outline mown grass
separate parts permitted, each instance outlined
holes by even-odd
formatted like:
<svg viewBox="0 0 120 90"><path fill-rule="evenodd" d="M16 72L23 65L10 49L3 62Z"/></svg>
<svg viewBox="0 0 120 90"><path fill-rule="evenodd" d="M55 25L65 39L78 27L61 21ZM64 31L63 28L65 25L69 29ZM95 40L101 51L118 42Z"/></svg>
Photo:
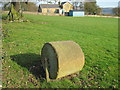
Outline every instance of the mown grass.
<svg viewBox="0 0 120 90"><path fill-rule="evenodd" d="M25 17L31 22L20 22L22 23L14 22L7 22L3 20L3 57L3 87L15 88L19 87L24 88L58 88L118 88L118 19L113 18L91 17L74 17L52 16L30 15L25 15ZM52 41L63 41L67 40L72 40L78 43L81 47L84 53L85 57L85 65L83 69L78 76L70 78L71 79L66 78L59 80L47 83L46 81L41 79L40 73L44 72L40 70L40 52L44 44L44 43Z"/></svg>

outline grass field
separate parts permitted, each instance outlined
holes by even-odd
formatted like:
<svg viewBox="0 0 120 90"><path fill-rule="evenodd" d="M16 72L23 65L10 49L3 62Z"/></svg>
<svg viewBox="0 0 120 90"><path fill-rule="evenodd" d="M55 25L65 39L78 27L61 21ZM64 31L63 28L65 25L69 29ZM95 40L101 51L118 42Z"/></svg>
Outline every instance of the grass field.
<svg viewBox="0 0 120 90"><path fill-rule="evenodd" d="M6 22L4 19L2 25L3 29L3 63L3 87L16 88L20 87L23 88L118 88L118 19L113 18L91 17L78 17L72 18L74 17L55 16L51 16L31 15L25 15L25 17L31 22L20 22L22 23L14 22ZM40 68L40 52L44 44L44 43L52 41L64 41L66 40L72 40L78 43L81 47L84 53L85 57L85 65L82 71L80 71L79 75L75 77L69 78L64 78L60 80L49 82L47 83L45 80L41 79L40 73L42 72ZM4 14L3 17L4 18Z"/></svg>

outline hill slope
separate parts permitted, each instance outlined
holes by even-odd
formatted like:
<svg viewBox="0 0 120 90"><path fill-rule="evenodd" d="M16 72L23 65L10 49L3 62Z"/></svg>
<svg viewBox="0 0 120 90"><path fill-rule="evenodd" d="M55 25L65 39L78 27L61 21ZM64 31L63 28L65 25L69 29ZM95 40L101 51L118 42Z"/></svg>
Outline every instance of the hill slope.
<svg viewBox="0 0 120 90"><path fill-rule="evenodd" d="M36 88L40 87L45 88L45 87L60 88L88 88L86 87L93 88L91 87L98 88L106 88L110 87L117 88L118 86L118 43L118 23L117 25L118 20L114 18L90 17L74 17L76 18L71 17L53 16L29 15L25 15L25 17L31 22L27 22L15 23L17 22L9 23L3 21L3 32L4 36L3 41L3 56L4 54L3 63L3 87L15 88L19 87L26 88ZM81 47L85 55L85 65L82 71L81 70L79 76L68 79L69 78L64 78L61 80L46 83L46 81L41 79L40 74L44 71L41 71L40 66L40 52L44 44L45 43L51 41L63 41L66 40L72 40L78 43Z"/></svg>

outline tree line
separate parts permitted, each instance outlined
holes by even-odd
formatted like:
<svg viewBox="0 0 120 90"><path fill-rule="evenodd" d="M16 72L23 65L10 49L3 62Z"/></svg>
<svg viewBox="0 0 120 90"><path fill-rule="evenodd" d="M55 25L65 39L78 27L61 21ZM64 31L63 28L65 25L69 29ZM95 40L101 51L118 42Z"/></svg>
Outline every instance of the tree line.
<svg viewBox="0 0 120 90"><path fill-rule="evenodd" d="M74 7L75 10L77 4L79 3L79 8L81 8L81 10L84 10L86 14L100 14L101 10L100 7L95 3L97 2L72 2L72 3ZM20 2L11 2L11 3L9 2L5 4L4 5L4 10L8 10L9 11L11 7L10 3L11 4L13 4L14 8L18 11L18 9L21 5L22 10L25 11L30 11L35 12L39 9L38 8L35 4L36 3L30 2L27 4L23 2L19 3ZM48 1L48 3L53 3L49 1ZM54 1L56 2L57 0Z"/></svg>
<svg viewBox="0 0 120 90"><path fill-rule="evenodd" d="M38 10L38 8L35 3L31 2L28 2L29 1L27 0L27 2L10 2L4 4L4 8L5 10L9 10L8 16L9 18L9 20L20 19L23 17L22 12L23 11L28 11L37 12ZM78 6L81 10L84 10L86 15L100 15L102 10L97 4L96 0L93 2L72 2L72 3L74 7L75 10ZM116 15L120 16L120 7L116 7L118 8L114 8L113 11L115 14ZM54 5L57 1L58 0L56 0L55 1ZM53 3L51 2L50 2L47 0L48 1L48 3ZM59 1L58 4L60 3ZM45 0L43 0L45 1L47 1ZM79 3L79 7L78 5Z"/></svg>

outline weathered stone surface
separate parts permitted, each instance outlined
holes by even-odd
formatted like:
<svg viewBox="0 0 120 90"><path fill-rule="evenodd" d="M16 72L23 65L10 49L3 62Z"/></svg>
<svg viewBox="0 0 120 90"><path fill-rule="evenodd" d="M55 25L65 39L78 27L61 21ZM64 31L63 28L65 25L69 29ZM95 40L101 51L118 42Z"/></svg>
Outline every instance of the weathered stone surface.
<svg viewBox="0 0 120 90"><path fill-rule="evenodd" d="M78 44L72 41L58 41L56 42L50 42L45 44L42 49L41 55L42 59L40 60L42 60L42 64L44 68L44 69L46 72L46 78L51 79L55 79L63 77L74 73L79 72L83 68L85 60L84 62L84 52L83 54L82 50Z"/></svg>

